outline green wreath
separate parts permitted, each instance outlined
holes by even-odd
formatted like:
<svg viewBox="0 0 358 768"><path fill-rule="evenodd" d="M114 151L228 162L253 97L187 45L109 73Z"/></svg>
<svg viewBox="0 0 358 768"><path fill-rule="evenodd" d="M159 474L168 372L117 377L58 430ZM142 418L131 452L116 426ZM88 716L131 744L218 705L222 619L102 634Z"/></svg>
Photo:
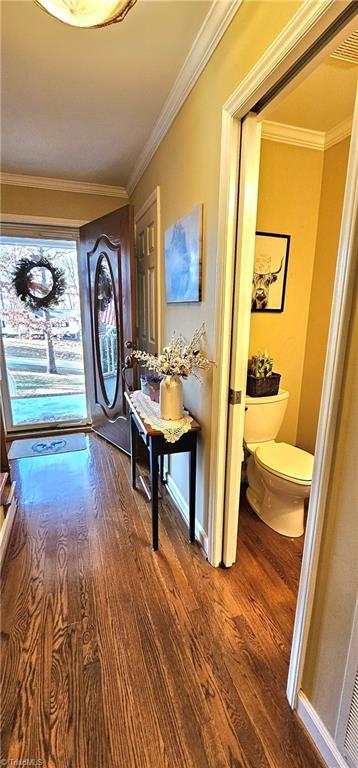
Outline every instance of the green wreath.
<svg viewBox="0 0 358 768"><path fill-rule="evenodd" d="M25 257L20 260L13 273L12 283L17 295L26 307L34 311L38 309L48 309L52 306L58 304L60 299L66 290L66 283L65 274L63 270L54 266L47 258L41 257L36 260L32 257ZM51 272L52 280L52 286L47 294L42 296L36 295L31 292L30 274L31 270L37 268L43 268Z"/></svg>

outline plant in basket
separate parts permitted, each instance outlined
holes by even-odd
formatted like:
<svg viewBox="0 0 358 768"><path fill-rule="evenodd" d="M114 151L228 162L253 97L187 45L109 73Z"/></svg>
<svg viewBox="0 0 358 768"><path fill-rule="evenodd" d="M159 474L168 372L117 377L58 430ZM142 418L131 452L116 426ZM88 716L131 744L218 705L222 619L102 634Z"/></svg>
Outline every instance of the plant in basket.
<svg viewBox="0 0 358 768"><path fill-rule="evenodd" d="M273 359L268 355L266 349L265 352L254 355L248 361L247 387L246 394L255 397L274 395L278 394L281 374L273 372Z"/></svg>

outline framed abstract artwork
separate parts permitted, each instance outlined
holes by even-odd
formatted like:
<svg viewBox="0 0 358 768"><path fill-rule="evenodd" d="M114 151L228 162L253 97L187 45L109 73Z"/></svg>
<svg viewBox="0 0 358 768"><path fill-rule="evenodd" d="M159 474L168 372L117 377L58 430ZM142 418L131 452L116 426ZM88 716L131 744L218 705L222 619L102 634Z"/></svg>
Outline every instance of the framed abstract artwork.
<svg viewBox="0 0 358 768"><path fill-rule="evenodd" d="M252 312L283 312L284 308L288 262L290 246L290 235L262 232L256 232L255 243L255 252L251 308Z"/></svg>
<svg viewBox="0 0 358 768"><path fill-rule="evenodd" d="M164 245L165 253L165 269L166 299L167 303L201 302L202 234L202 205L198 205L189 213L177 221L165 231Z"/></svg>

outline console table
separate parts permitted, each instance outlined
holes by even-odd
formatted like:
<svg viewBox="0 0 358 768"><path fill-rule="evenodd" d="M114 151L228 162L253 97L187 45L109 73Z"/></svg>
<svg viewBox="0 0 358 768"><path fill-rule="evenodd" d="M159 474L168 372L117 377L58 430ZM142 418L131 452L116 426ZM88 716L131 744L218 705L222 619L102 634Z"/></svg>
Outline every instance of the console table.
<svg viewBox="0 0 358 768"><path fill-rule="evenodd" d="M162 432L154 429L145 421L133 403L129 394L124 393L129 406L130 412L131 440L131 475L132 487L136 489L136 432L140 435L149 452L150 465L152 519L152 548L155 552L158 548L158 476L159 472L158 459L160 459L160 478L162 483L164 482L163 471L163 461L165 455L188 452L190 456L189 469L189 542L195 542L195 518L196 484L197 440L197 436L201 426L193 419L190 430L184 434L174 443L166 441Z"/></svg>

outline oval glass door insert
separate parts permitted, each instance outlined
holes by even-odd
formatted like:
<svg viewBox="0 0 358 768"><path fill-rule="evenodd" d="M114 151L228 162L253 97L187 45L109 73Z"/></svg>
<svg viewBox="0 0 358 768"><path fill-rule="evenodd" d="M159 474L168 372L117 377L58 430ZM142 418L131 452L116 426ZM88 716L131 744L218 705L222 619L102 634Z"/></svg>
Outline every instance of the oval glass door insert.
<svg viewBox="0 0 358 768"><path fill-rule="evenodd" d="M116 307L116 297L112 271L107 256L103 254L99 259L97 267L95 287L95 303L97 342L97 351L99 374L101 380L103 393L109 407L113 406L116 397L118 377L118 325Z"/></svg>

